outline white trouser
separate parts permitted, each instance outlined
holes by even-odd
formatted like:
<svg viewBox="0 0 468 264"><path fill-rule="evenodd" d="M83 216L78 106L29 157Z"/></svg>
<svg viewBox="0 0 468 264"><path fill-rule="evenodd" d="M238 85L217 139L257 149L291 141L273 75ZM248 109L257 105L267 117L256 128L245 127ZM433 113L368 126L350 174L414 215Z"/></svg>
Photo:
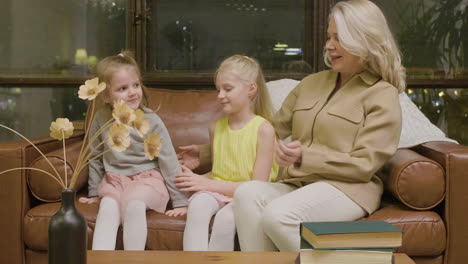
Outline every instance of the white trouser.
<svg viewBox="0 0 468 264"><path fill-rule="evenodd" d="M256 181L248 181L238 187L234 195L234 212L239 240L242 251L300 251L300 240L299 227L301 222L340 221L354 221L366 215L366 211L359 206L338 189L328 183L318 182L299 188L282 183L272 183Z"/></svg>

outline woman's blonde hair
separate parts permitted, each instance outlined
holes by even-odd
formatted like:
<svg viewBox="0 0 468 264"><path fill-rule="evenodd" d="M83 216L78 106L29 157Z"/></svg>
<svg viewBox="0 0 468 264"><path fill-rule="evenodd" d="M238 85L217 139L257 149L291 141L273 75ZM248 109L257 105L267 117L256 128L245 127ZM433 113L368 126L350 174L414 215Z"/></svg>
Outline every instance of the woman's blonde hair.
<svg viewBox="0 0 468 264"><path fill-rule="evenodd" d="M256 83L257 87L257 91L251 99L251 108L254 113L264 118L269 121L271 121L272 115L272 107L270 97L266 85L262 69L258 61L250 57L245 56L241 55L233 55L222 62L215 73L214 77L215 81L219 72L226 70L231 70L235 72L242 80L250 82Z"/></svg>
<svg viewBox="0 0 468 264"><path fill-rule="evenodd" d="M106 88L97 98L97 107L102 107L106 105L107 100L110 96L109 90L110 86L110 82L114 74L119 70L125 67L132 67L137 74L140 81L140 86L142 87L143 95L143 99L140 106L148 106L147 93L146 88L142 82L141 72L132 52L127 50L120 52L120 54L106 57L99 62L96 67L96 74L99 79L99 82L106 82Z"/></svg>
<svg viewBox="0 0 468 264"><path fill-rule="evenodd" d="M338 2L332 9L329 16L329 22L332 18L336 24L338 34L338 38L342 47L351 54L359 57L363 67L367 70L382 77L382 79L388 82L397 88L402 93L406 87L406 76L405 69L402 65L400 51L390 30L384 15L381 11L375 4L368 0L350 0L346 1ZM331 67L331 61L327 50L325 48L324 55L324 59L327 66Z"/></svg>

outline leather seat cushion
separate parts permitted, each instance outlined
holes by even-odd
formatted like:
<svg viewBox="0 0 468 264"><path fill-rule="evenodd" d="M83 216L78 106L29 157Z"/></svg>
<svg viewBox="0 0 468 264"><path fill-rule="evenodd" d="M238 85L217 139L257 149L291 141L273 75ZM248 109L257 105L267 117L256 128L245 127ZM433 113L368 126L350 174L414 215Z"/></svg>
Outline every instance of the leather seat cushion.
<svg viewBox="0 0 468 264"><path fill-rule="evenodd" d="M414 211L402 205L397 206L392 204L383 207L375 212L370 216L360 220L383 220L403 229L403 246L396 251L403 252L412 256L438 256L445 250L446 238L446 232L444 223L437 213L430 211ZM147 241L147 249L154 250L182 250L183 233L185 225L185 217L170 217L148 210L147 215L148 232ZM60 203L45 203L29 210L24 219L24 240L27 248L37 251L47 251L47 235L49 219L60 208ZM98 204L85 204L77 203L77 208L84 216L88 223L88 249L91 249L91 244L98 208ZM119 230L116 249L122 249L122 232Z"/></svg>
<svg viewBox="0 0 468 264"><path fill-rule="evenodd" d="M404 204L409 207L416 210L428 210L438 205L445 198L445 176L443 168L439 164L432 160L421 155L410 149L398 149L394 156L391 158L377 174L382 180L387 191Z"/></svg>
<svg viewBox="0 0 468 264"><path fill-rule="evenodd" d="M415 211L401 204L389 204L376 211L371 215L360 220L377 221L375 220L385 221L396 226L403 230L403 240L402 247L398 248L395 252L400 253L405 253L410 256L430 256L434 257L440 255L444 252L446 244L446 231L444 222L436 212L432 211Z"/></svg>
<svg viewBox="0 0 468 264"><path fill-rule="evenodd" d="M181 217L171 217L152 211L147 211L147 223L148 227L147 244L147 249L154 250L182 250L183 233L185 226L185 216ZM60 203L44 203L29 210L26 214L24 220L24 241L28 249L36 251L47 251L48 239L48 227L49 221L52 216L60 207ZM95 225L98 208L98 204L84 204L77 202L76 207L84 216L88 224L88 249L91 249L93 233ZM121 228L118 233L116 249L123 249L122 234Z"/></svg>

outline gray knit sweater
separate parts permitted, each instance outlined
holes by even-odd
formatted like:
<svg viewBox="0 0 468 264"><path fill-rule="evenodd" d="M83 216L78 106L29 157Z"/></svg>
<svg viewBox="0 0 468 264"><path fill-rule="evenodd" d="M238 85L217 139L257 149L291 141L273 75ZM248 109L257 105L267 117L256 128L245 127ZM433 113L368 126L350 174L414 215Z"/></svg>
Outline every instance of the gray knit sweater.
<svg viewBox="0 0 468 264"><path fill-rule="evenodd" d="M145 112L144 116L148 119L150 126L149 130L145 137L152 132L159 133L162 143L161 151L158 157L154 160L150 160L145 156L144 149L144 138L140 137L134 129L130 130L131 143L128 149L122 152L119 152L112 149L108 141L108 129L102 133L91 146L97 146L101 142L105 140L106 142L98 148L95 154L99 154L108 149L111 149L99 158L90 161L89 167L88 194L90 197L98 195L97 188L102 179L105 171L128 176L134 175L140 172L155 168L159 168L164 179L174 208L179 207L187 206L187 195L179 190L175 185L173 181L176 175L180 173L181 169L167 129L161 119L150 109L145 107L141 109ZM111 110L107 108L103 108L97 112L90 128L89 139L111 118Z"/></svg>

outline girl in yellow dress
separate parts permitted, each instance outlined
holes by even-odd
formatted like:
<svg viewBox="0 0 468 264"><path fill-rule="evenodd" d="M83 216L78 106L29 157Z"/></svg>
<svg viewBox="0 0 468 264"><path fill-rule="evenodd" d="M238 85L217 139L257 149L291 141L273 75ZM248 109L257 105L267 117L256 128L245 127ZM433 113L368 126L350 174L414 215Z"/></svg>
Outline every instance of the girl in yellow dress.
<svg viewBox="0 0 468 264"><path fill-rule="evenodd" d="M263 181L275 180L279 168L273 161L275 134L273 127L269 122L271 115L271 105L262 71L257 61L245 56L235 55L222 62L215 75L216 87L219 93L218 100L226 116L218 120L210 128L210 137L212 149L213 165L211 173L203 175L197 175L184 166L182 173L175 178L176 185L181 191L196 192L189 200L189 204L183 242L184 250L197 251L232 251L234 247L235 225L231 198L237 187L244 182L252 180ZM209 240L209 226L211 218L216 214Z"/></svg>

